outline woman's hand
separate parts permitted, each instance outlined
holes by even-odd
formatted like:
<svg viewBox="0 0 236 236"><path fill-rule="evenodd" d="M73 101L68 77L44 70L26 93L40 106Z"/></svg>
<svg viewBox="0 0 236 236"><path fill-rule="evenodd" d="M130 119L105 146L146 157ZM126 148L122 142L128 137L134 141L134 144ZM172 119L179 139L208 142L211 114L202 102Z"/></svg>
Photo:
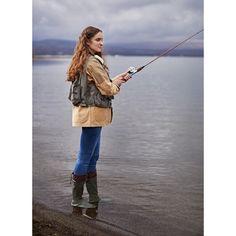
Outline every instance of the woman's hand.
<svg viewBox="0 0 236 236"><path fill-rule="evenodd" d="M123 72L125 73L122 73L118 75L113 79L113 83L117 85L119 87L122 85L120 84L127 82L131 77L131 75L127 72Z"/></svg>

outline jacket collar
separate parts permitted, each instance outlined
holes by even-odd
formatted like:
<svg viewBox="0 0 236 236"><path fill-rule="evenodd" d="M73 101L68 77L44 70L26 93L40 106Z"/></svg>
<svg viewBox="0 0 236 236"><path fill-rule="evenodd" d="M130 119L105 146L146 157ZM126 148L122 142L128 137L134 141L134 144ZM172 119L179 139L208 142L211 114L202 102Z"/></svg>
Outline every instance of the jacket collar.
<svg viewBox="0 0 236 236"><path fill-rule="evenodd" d="M93 56L103 65L104 65L104 61L103 58L102 58L99 56L93 53L91 49L89 49L89 53Z"/></svg>
<svg viewBox="0 0 236 236"><path fill-rule="evenodd" d="M98 60L99 60L99 62L103 65L104 65L104 61L100 56L96 55L93 56Z"/></svg>

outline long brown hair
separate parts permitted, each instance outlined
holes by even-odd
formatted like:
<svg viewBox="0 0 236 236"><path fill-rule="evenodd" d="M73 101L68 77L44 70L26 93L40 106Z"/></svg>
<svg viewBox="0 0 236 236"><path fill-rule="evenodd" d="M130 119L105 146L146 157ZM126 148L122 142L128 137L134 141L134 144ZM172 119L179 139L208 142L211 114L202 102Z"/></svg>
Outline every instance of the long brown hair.
<svg viewBox="0 0 236 236"><path fill-rule="evenodd" d="M67 74L67 81L73 81L75 80L78 73L83 71L83 67L86 60L91 51L90 50L88 45L87 44L91 38L95 36L98 32L102 32L101 30L97 28L92 26L88 26L83 30L75 47L74 52ZM102 57L102 53L96 53L101 57Z"/></svg>

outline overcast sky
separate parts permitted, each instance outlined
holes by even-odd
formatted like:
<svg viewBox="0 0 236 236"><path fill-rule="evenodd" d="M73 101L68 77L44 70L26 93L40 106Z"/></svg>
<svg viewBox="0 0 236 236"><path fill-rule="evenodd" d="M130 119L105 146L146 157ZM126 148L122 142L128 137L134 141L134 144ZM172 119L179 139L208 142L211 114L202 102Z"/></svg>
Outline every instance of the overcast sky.
<svg viewBox="0 0 236 236"><path fill-rule="evenodd" d="M95 26L103 30L105 42L145 42L168 41L177 41L198 31L203 28L203 0L33 0L33 40L50 39L62 39L77 40L83 28L89 25ZM204 35L200 34L195 40L201 41Z"/></svg>

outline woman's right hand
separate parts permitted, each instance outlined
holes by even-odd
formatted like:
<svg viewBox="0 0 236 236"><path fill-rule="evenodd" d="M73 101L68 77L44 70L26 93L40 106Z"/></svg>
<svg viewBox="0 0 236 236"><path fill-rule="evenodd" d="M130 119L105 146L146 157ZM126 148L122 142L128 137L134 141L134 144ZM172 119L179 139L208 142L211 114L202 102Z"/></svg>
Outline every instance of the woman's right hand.
<svg viewBox="0 0 236 236"><path fill-rule="evenodd" d="M122 85L120 84L127 82L131 77L131 75L127 72L123 72L125 73L122 73L116 76L116 77L111 81L119 87Z"/></svg>

